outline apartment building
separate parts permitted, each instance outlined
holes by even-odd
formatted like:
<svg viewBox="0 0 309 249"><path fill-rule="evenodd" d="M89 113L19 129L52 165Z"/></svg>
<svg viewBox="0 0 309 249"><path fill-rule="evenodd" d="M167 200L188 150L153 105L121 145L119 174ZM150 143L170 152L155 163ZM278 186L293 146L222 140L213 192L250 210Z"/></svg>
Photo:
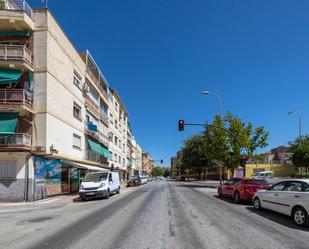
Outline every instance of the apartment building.
<svg viewBox="0 0 309 249"><path fill-rule="evenodd" d="M151 175L152 168L155 166L150 154L145 152L143 152L142 155L142 174L145 175Z"/></svg>
<svg viewBox="0 0 309 249"><path fill-rule="evenodd" d="M135 150L136 158L136 170L138 171L138 175L141 175L142 173L142 153L143 153L142 149L139 144L136 144Z"/></svg>
<svg viewBox="0 0 309 249"><path fill-rule="evenodd" d="M0 201L12 201L33 200L59 194L63 194L78 191L80 180L87 172L107 168L119 170L122 180L127 179L128 153L128 113L115 89L111 88L89 51L78 52L50 12L46 9L32 9L26 1L16 0L6 0L0 12Z"/></svg>
<svg viewBox="0 0 309 249"><path fill-rule="evenodd" d="M109 132L110 144L109 148L112 154L112 158L110 160L110 166L119 170L122 182L127 179L127 161L126 157L127 149L127 127L128 113L121 99L116 90L111 88L110 90L109 105L109 116L110 128Z"/></svg>

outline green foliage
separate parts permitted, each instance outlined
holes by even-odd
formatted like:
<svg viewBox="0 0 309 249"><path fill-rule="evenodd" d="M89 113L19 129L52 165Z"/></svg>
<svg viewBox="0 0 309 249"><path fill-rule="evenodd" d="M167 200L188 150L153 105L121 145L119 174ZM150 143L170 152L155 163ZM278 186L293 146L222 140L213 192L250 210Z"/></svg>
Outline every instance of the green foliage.
<svg viewBox="0 0 309 249"><path fill-rule="evenodd" d="M228 113L222 121L220 116L215 116L211 126L207 126L202 134L195 135L190 137L184 141L184 145L181 151L181 157L178 161L175 168L173 170L173 174L183 174L188 171L194 174L198 174L200 178L201 173L207 169L211 169L218 166L223 163L225 167L229 168L233 170L238 167L240 158L239 153L240 149L239 145L233 136L223 129L218 127L223 127L225 128L237 137L240 142L242 147L247 147L249 150L249 156L252 156L254 151L259 148L263 148L268 145L267 141L269 133L265 131L264 127L261 126L254 129L251 123L247 124L239 118Z"/></svg>
<svg viewBox="0 0 309 249"><path fill-rule="evenodd" d="M298 149L294 150L294 153L292 157L292 162L295 167L299 168L303 167L308 168L309 166L309 146L307 145L302 145L302 147Z"/></svg>
<svg viewBox="0 0 309 249"><path fill-rule="evenodd" d="M5 1L4 0L0 0L0 10L4 10L5 8Z"/></svg>
<svg viewBox="0 0 309 249"><path fill-rule="evenodd" d="M165 169L161 167L157 166L155 167L153 167L152 170L151 175L154 176L163 176L165 172Z"/></svg>
<svg viewBox="0 0 309 249"><path fill-rule="evenodd" d="M298 137L293 141L288 142L290 152L294 152L300 148L300 142L301 140L301 145L304 146L309 146L309 135L305 135L300 138L301 137Z"/></svg>

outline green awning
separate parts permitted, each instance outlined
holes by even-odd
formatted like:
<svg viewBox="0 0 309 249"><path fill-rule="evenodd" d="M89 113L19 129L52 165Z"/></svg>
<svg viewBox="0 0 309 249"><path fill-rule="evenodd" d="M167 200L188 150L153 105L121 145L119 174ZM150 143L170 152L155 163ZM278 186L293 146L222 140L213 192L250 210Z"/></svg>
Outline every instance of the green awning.
<svg viewBox="0 0 309 249"><path fill-rule="evenodd" d="M22 74L20 70L6 69L0 69L0 84L13 84L17 82L21 76L21 74Z"/></svg>
<svg viewBox="0 0 309 249"><path fill-rule="evenodd" d="M14 133L15 129L16 129L17 119L18 117L18 113L10 112L1 112L0 115L0 134L10 134Z"/></svg>
<svg viewBox="0 0 309 249"><path fill-rule="evenodd" d="M127 159L127 165L130 166L132 165L132 160L131 159Z"/></svg>
<svg viewBox="0 0 309 249"><path fill-rule="evenodd" d="M88 138L88 143L91 151L92 151L102 154L102 150L100 145L93 139L89 137Z"/></svg>
<svg viewBox="0 0 309 249"><path fill-rule="evenodd" d="M31 32L27 31L0 31L0 37L10 36L21 37L30 36L31 34Z"/></svg>
<svg viewBox="0 0 309 249"><path fill-rule="evenodd" d="M109 159L112 159L112 156L110 151L106 148L102 146L101 146L103 154L103 156Z"/></svg>

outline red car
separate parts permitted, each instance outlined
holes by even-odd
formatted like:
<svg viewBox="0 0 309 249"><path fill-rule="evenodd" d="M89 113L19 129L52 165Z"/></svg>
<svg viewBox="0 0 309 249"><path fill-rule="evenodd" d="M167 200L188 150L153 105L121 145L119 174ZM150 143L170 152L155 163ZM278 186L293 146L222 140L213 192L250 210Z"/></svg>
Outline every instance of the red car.
<svg viewBox="0 0 309 249"><path fill-rule="evenodd" d="M248 200L252 201L252 199L258 188L259 189L267 189L271 187L271 183L270 185L266 180L251 178L232 178L232 179L226 182L222 185L222 189L221 187L218 188L218 192L219 196L223 196L233 198L235 203L237 203L243 200Z"/></svg>

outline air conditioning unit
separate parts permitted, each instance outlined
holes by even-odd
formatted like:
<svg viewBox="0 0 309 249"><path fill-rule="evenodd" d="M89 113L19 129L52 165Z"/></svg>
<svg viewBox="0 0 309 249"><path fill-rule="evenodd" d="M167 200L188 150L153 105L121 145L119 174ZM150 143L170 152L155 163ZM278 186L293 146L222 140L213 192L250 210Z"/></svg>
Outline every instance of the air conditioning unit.
<svg viewBox="0 0 309 249"><path fill-rule="evenodd" d="M89 86L85 83L83 86L83 88L84 92L88 93L90 91Z"/></svg>

